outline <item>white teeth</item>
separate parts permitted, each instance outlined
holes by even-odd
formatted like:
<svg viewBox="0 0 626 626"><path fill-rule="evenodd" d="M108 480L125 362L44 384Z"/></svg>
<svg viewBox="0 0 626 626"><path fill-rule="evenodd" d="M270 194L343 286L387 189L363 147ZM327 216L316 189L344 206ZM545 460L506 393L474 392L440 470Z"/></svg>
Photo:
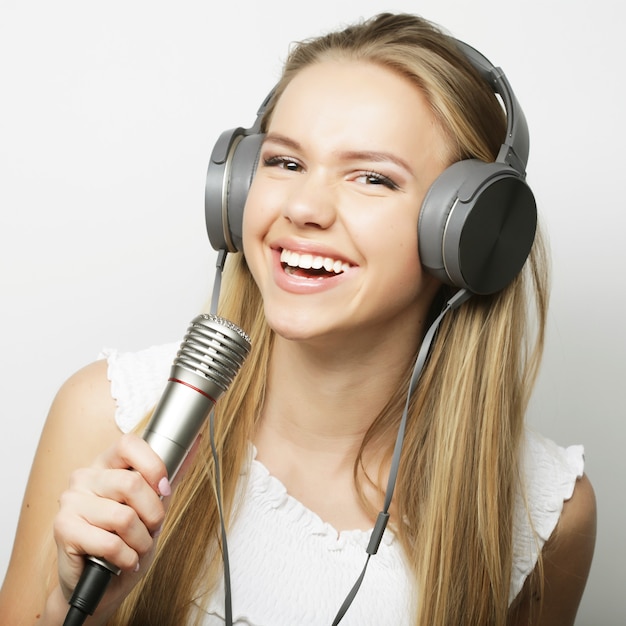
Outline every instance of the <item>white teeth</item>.
<svg viewBox="0 0 626 626"><path fill-rule="evenodd" d="M313 258L311 254L304 254L300 255L298 266L303 269L310 269L312 265Z"/></svg>
<svg viewBox="0 0 626 626"><path fill-rule="evenodd" d="M332 272L338 274L348 270L350 265L339 260L328 257L316 256L306 253L302 254L285 249L282 249L280 257L280 261L291 267L298 267L302 269L320 269L323 267L328 273Z"/></svg>

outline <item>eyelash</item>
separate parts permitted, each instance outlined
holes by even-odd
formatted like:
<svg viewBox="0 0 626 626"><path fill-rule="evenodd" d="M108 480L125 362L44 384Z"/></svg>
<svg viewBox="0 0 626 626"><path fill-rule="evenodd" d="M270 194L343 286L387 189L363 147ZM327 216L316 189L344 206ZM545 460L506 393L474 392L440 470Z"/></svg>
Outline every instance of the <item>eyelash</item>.
<svg viewBox="0 0 626 626"><path fill-rule="evenodd" d="M371 180L376 182L372 184L379 184L384 186L392 190L398 190L399 188L397 184L392 180L388 177L384 175L377 172L371 171L365 171L356 178L364 177Z"/></svg>
<svg viewBox="0 0 626 626"><path fill-rule="evenodd" d="M302 166L294 159L288 157L280 156L271 156L263 159L263 165L269 167L274 167L279 166L283 169L288 169L288 166L292 165L301 168Z"/></svg>
<svg viewBox="0 0 626 626"><path fill-rule="evenodd" d="M390 178L378 172L369 170L359 173L354 179L365 178L369 180L369 184L382 185L392 190L398 190L399 186ZM288 166L295 166L299 170L303 167L298 161L292 158L283 156L271 156L263 159L263 165L267 167L280 167L283 169L290 171L295 171Z"/></svg>

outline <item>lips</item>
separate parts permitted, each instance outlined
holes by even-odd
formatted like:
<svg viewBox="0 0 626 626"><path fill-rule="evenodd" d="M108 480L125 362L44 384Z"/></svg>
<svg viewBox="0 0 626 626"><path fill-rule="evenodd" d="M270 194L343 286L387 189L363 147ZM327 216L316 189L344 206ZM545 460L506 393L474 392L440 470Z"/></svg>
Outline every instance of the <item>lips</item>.
<svg viewBox="0 0 626 626"><path fill-rule="evenodd" d="M297 252L283 248L280 255L280 261L286 273L290 274L307 275L313 276L336 275L340 274L346 271L350 268L350 264L340 259L303 252Z"/></svg>

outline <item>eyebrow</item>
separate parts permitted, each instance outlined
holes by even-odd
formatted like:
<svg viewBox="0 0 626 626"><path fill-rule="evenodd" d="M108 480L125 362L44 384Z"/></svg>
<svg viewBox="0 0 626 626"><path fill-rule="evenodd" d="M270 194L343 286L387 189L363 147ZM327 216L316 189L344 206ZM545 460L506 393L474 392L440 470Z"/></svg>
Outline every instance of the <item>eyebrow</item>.
<svg viewBox="0 0 626 626"><path fill-rule="evenodd" d="M275 132L273 133L267 133L263 139L263 143L270 142L274 143L296 150L300 151L302 148L300 144L296 141L284 135Z"/></svg>
<svg viewBox="0 0 626 626"><path fill-rule="evenodd" d="M391 162L405 170L410 174L412 174L410 167L404 160L391 153L383 151L373 151L365 150L363 151L344 151L339 153L339 155L342 159L349 160L360 160L376 162Z"/></svg>
<svg viewBox="0 0 626 626"><path fill-rule="evenodd" d="M391 153L383 151L361 150L350 150L346 151L341 151L337 154L341 160L360 160L376 162L390 162L395 164L403 169L408 173L412 175L412 171L407 162ZM268 133L265 137L264 142L271 142L294 150L301 151L302 147L300 143L284 135L274 132Z"/></svg>

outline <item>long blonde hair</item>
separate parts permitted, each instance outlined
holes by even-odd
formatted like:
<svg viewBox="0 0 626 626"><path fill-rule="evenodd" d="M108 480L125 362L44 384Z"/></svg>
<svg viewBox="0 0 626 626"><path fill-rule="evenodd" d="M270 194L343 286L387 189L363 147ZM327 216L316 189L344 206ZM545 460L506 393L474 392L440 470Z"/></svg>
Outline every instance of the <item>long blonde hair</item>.
<svg viewBox="0 0 626 626"><path fill-rule="evenodd" d="M512 557L514 501L521 481L518 460L524 416L541 355L547 303L547 267L542 239L539 234L523 271L507 288L491 296L476 296L444 319L417 389L413 397L395 494L397 517L394 526L419 589L420 601L414 620L415 626L505 625L508 608ZM494 94L454 45L453 40L429 22L415 16L383 14L357 25L294 46L274 95L274 104L293 76L305 66L331 58L347 58L377 63L409 78L423 91L447 140L453 160L471 157L493 162L505 134L504 113ZM191 602L201 602L217 585L221 570L220 538L214 466L207 437L197 461L175 494L153 566L117 613L112 624L189 624ZM246 463L257 417L264 402L267 369L273 336L264 319L261 297L241 254L229 256L219 314L243 327L252 337L252 352L227 395L221 400L216 411L215 438L219 455L226 524L232 519L241 467ZM367 433L353 472L365 508L372 509L364 494L363 453L372 442L387 441L399 422L409 382L409 371ZM265 118L270 119L274 107L271 102Z"/></svg>

